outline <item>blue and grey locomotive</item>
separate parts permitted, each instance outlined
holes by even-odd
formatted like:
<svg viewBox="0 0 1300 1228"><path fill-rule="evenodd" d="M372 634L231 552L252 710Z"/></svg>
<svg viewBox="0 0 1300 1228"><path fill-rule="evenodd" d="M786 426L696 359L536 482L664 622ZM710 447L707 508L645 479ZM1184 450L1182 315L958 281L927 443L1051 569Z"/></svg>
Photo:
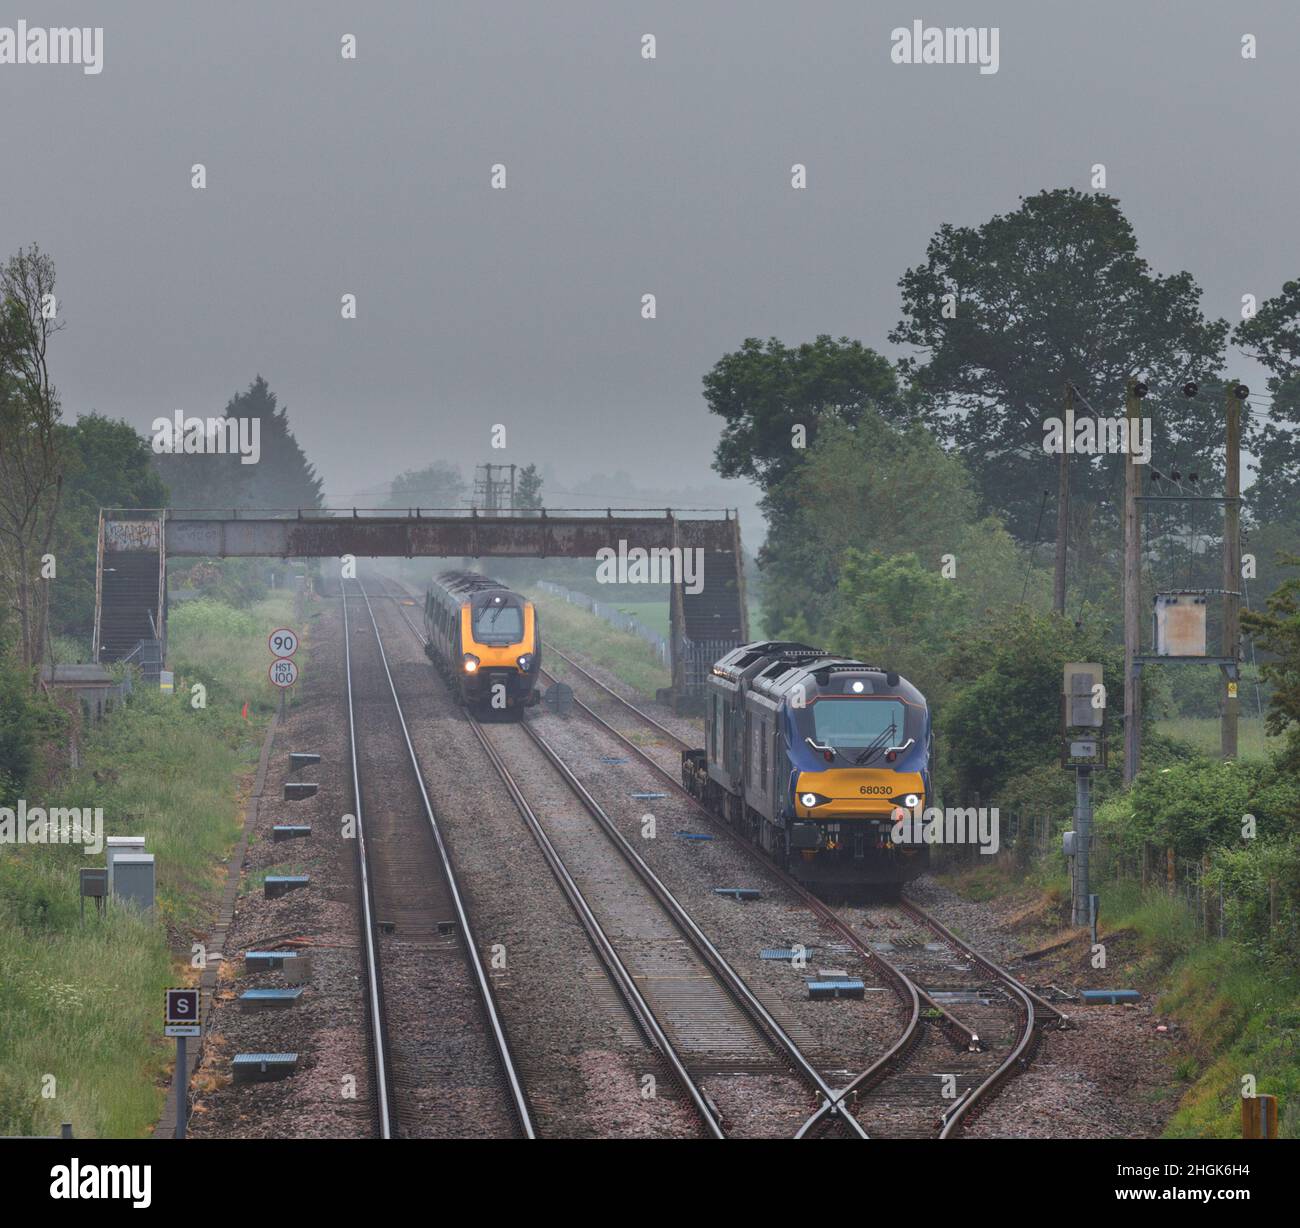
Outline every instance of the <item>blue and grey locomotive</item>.
<svg viewBox="0 0 1300 1228"><path fill-rule="evenodd" d="M706 748L683 753L683 784L698 798L744 832L796 878L811 886L894 885L917 877L929 862L924 844L895 844L891 837L898 808L914 811L925 806L931 791L932 725L925 697L899 674L796 643L762 641L735 648L714 665L706 685Z"/></svg>

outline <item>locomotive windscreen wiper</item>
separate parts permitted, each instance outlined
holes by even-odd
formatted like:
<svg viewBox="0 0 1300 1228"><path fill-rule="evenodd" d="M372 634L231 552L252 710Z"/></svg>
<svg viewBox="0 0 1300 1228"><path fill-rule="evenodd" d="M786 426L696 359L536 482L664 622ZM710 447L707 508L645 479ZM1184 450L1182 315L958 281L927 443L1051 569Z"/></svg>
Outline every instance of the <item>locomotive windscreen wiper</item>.
<svg viewBox="0 0 1300 1228"><path fill-rule="evenodd" d="M856 764L863 765L869 761L884 750L886 745L896 734L896 726L891 722L890 726L879 734L855 759Z"/></svg>

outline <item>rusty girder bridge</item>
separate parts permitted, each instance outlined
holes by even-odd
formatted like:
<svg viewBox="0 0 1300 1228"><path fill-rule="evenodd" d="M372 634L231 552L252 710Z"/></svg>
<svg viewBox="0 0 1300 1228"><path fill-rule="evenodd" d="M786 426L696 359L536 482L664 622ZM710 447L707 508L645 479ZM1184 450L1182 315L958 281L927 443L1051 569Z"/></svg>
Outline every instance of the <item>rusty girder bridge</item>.
<svg viewBox="0 0 1300 1228"><path fill-rule="evenodd" d="M484 513L471 510L222 511L100 509L94 650L96 661L122 660L144 640L166 641L166 561L171 557L368 558L589 558L595 562L599 551L698 551L703 570L697 592L688 592L680 571L671 587L670 615L673 701L689 703L698 694L711 663L748 637L739 523L734 510L695 512L688 519L666 508L661 514L615 509L570 509Z"/></svg>

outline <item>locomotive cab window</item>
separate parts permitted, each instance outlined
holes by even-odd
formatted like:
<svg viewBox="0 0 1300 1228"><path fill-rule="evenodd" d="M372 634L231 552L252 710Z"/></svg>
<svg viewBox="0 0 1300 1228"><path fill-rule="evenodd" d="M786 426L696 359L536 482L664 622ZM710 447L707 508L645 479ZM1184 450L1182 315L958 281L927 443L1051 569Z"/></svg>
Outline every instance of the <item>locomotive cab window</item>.
<svg viewBox="0 0 1300 1228"><path fill-rule="evenodd" d="M523 611L515 606L485 606L476 611L474 617L474 628L475 638L484 643L508 644L520 641L523 635Z"/></svg>
<svg viewBox="0 0 1300 1228"><path fill-rule="evenodd" d="M889 736L882 744L886 747L904 742L905 706L898 700L848 700L826 699L810 705L816 742L836 748L865 748Z"/></svg>

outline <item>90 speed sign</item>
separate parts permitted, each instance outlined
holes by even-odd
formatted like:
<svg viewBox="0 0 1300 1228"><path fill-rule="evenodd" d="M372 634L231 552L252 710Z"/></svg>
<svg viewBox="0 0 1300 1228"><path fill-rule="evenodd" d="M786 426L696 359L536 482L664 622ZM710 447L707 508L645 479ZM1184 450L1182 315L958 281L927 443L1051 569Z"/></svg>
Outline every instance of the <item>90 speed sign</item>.
<svg viewBox="0 0 1300 1228"><path fill-rule="evenodd" d="M277 658L288 658L294 655L299 644L297 633L290 629L281 627L271 632L268 641L268 646L273 656Z"/></svg>

